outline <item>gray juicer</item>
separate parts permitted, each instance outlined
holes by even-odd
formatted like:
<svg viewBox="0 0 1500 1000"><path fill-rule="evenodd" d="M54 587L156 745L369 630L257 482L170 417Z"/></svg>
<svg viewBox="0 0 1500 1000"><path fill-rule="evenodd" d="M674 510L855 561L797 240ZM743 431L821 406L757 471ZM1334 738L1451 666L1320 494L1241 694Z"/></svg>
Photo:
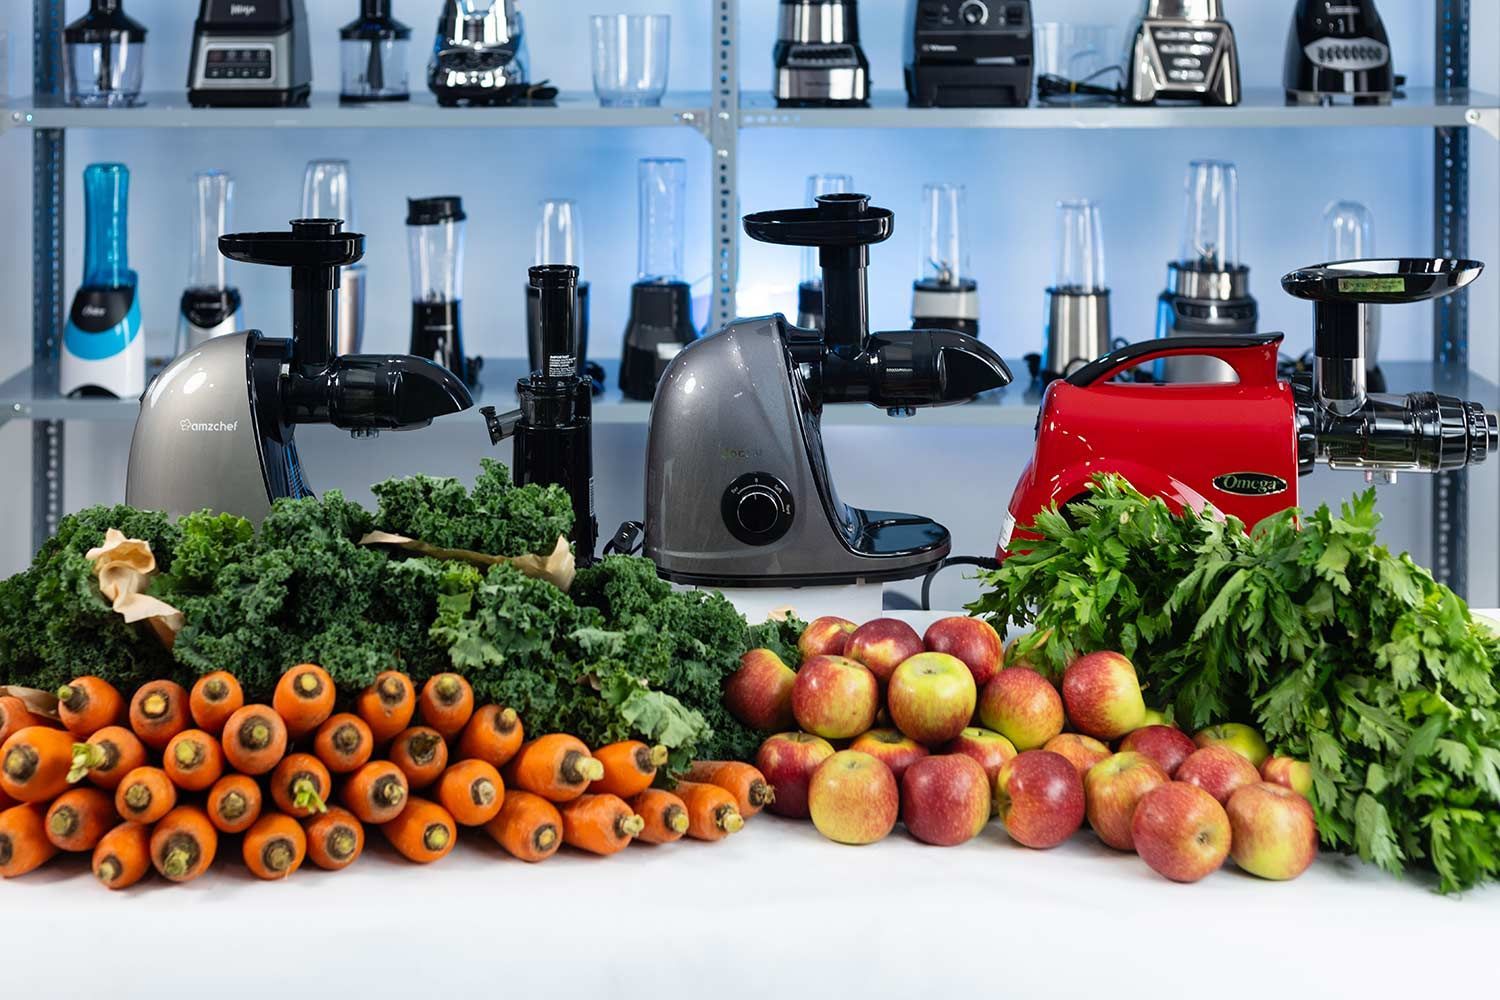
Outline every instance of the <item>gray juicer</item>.
<svg viewBox="0 0 1500 1000"><path fill-rule="evenodd" d="M829 474L821 432L821 413L826 403L862 402L886 409L893 416L911 415L916 408L963 402L1011 382L1011 373L997 353L973 338L951 330L919 330L869 334L866 273L870 246L891 237L894 213L871 206L865 194L819 196L817 208L761 213L744 219L746 233L760 242L819 249L824 278L824 323L821 332L792 326L782 315L741 320L683 349L664 374L652 409L648 436L645 552L666 579L682 584L727 587L839 585L921 577L943 560L952 548L948 529L922 516L852 508L841 501Z"/></svg>
<svg viewBox="0 0 1500 1000"><path fill-rule="evenodd" d="M290 231L221 236L220 251L234 261L291 268L292 276L292 338L269 338L254 330L216 338L172 361L153 381L142 398L129 458L126 500L132 506L176 516L203 509L241 515L257 522L268 513L274 499L311 496L293 436L298 424L330 424L358 435L424 427L437 417L468 409L474 402L463 382L435 363L410 356L338 355L336 339L341 269L362 259L364 236L343 232L339 220L294 220Z"/></svg>

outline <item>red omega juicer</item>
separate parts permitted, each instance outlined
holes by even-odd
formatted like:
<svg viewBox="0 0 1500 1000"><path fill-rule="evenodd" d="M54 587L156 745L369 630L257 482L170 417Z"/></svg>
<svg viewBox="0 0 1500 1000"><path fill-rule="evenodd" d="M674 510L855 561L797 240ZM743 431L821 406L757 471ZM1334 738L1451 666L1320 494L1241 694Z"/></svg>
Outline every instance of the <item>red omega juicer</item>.
<svg viewBox="0 0 1500 1000"><path fill-rule="evenodd" d="M1312 373L1286 381L1277 375L1281 334L1166 338L1124 347L1051 384L1042 402L1033 457L1014 492L1000 533L997 554L1002 559L1042 509L1082 498L1097 473L1120 473L1144 494L1162 497L1174 509L1210 507L1250 525L1298 503L1297 480L1319 462L1392 480L1401 471L1443 472L1478 464L1500 448L1500 422L1481 405L1432 392L1392 395L1367 392L1362 311L1372 306L1427 301L1458 292L1480 276L1482 263L1439 258L1335 262L1291 272L1281 280L1287 293L1315 304L1315 360ZM1202 384L1115 381L1126 371L1164 358L1205 355L1226 363L1238 377L1236 383Z"/></svg>

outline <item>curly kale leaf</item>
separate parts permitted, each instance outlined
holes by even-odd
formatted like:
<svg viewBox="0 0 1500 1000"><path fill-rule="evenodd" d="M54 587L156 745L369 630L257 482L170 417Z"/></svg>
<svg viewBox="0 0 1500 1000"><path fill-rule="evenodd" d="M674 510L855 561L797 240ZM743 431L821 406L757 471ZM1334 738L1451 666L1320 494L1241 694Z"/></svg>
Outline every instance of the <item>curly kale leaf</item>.
<svg viewBox="0 0 1500 1000"><path fill-rule="evenodd" d="M373 487L380 505L375 520L382 529L443 547L507 556L552 552L558 538L571 532L573 517L571 502L566 492L557 486L513 486L508 468L501 463L486 458L472 492L456 479L416 476L391 480Z"/></svg>

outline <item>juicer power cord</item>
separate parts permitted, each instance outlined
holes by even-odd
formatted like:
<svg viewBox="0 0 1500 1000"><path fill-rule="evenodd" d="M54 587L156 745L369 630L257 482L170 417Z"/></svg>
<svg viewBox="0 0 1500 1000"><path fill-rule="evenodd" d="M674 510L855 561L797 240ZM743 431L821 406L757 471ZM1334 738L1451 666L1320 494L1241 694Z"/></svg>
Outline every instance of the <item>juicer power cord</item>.
<svg viewBox="0 0 1500 1000"><path fill-rule="evenodd" d="M973 566L981 569L996 570L1000 567L999 561L993 558L966 556L956 556L945 559L932 568L924 577L921 592L920 610L931 611L930 594L934 578L945 569L956 566Z"/></svg>

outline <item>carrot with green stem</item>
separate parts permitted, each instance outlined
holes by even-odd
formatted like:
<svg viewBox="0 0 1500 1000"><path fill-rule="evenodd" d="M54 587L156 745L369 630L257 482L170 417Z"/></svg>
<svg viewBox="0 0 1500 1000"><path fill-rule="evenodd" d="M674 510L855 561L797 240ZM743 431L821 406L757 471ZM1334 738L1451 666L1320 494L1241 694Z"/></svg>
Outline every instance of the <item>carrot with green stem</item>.
<svg viewBox="0 0 1500 1000"><path fill-rule="evenodd" d="M738 810L744 818L752 817L775 800L775 791L758 769L752 765L734 761L697 761L684 776L682 780L711 784L724 789L734 796Z"/></svg>
<svg viewBox="0 0 1500 1000"><path fill-rule="evenodd" d="M439 805L425 799L411 798L399 816L381 826L382 833L395 849L411 862L424 864L434 862L446 856L453 848L457 838L457 828L452 816Z"/></svg>
<svg viewBox="0 0 1500 1000"><path fill-rule="evenodd" d="M176 787L162 769L144 766L131 771L122 781L115 791L115 806L121 818L131 821L150 824L160 820L177 805Z"/></svg>
<svg viewBox="0 0 1500 1000"><path fill-rule="evenodd" d="M316 730L333 712L336 695L335 686L329 674L317 664L300 664L285 672L278 682L274 691L272 705L285 722L291 740L298 740Z"/></svg>
<svg viewBox="0 0 1500 1000"><path fill-rule="evenodd" d="M524 743L503 773L508 787L530 791L554 802L571 801L587 791L590 783L604 776L604 766L589 754L588 748L578 738L565 734L548 734Z"/></svg>
<svg viewBox="0 0 1500 1000"><path fill-rule="evenodd" d="M418 700L418 708L424 723L441 734L445 739L459 735L474 714L474 694L471 685L460 675L453 673L440 673L432 676L424 685Z"/></svg>
<svg viewBox="0 0 1500 1000"><path fill-rule="evenodd" d="M397 736L389 749L389 759L404 772L411 789L422 789L432 784L447 767L448 759L447 745L441 735L431 728L418 726L407 729Z"/></svg>
<svg viewBox="0 0 1500 1000"><path fill-rule="evenodd" d="M288 733L285 722L271 707L263 705L247 705L234 712L227 721L223 732L222 743L226 760L233 769L248 775L256 776L271 772L285 755L288 739Z"/></svg>
<svg viewBox="0 0 1500 1000"><path fill-rule="evenodd" d="M674 791L687 808L689 821L688 836L698 840L717 841L743 828L744 821L733 795L719 786L705 783L680 781Z"/></svg>
<svg viewBox="0 0 1500 1000"><path fill-rule="evenodd" d="M375 742L382 744L390 740L409 726L416 710L416 693L411 681L406 675L397 671L385 671L378 675L373 683L364 689L357 699L356 712L369 726Z"/></svg>
<svg viewBox="0 0 1500 1000"><path fill-rule="evenodd" d="M332 716L318 728L314 741L314 753L332 773L343 774L355 771L371 758L374 748L374 740L369 726L363 719L351 713L340 713Z"/></svg>
<svg viewBox="0 0 1500 1000"><path fill-rule="evenodd" d="M613 855L624 849L644 829L645 821L620 797L610 794L586 794L558 807L563 821L563 840L567 845L601 856Z"/></svg>
<svg viewBox="0 0 1500 1000"><path fill-rule="evenodd" d="M65 728L79 739L85 739L100 729L114 724L122 718L126 708L123 697L113 685L96 676L82 676L57 689L59 716Z"/></svg>
<svg viewBox="0 0 1500 1000"><path fill-rule="evenodd" d="M180 883L193 880L205 872L212 864L218 849L218 834L205 813L196 806L179 806L163 817L152 832L150 843L150 854L153 865L161 875L171 881Z"/></svg>
<svg viewBox="0 0 1500 1000"><path fill-rule="evenodd" d="M128 821L118 824L105 835L94 848L91 865L94 876L107 888L113 890L125 889L139 882L151 870L150 845L151 829L143 824Z"/></svg>
<svg viewBox="0 0 1500 1000"><path fill-rule="evenodd" d="M307 837L301 825L291 817L280 813L271 813L262 816L244 836L242 844L242 857L247 868L260 879L271 881L287 878L301 867L307 853Z"/></svg>
<svg viewBox="0 0 1500 1000"><path fill-rule="evenodd" d="M216 671L199 678L189 693L189 709L195 726L217 737L221 735L228 719L245 704L245 698L241 684L233 675L225 671Z"/></svg>
<svg viewBox="0 0 1500 1000"><path fill-rule="evenodd" d="M643 843L656 844L672 843L682 838L688 832L689 822L687 810L682 800L675 795L662 789L647 789L628 801L635 813L643 818L644 826L635 839Z"/></svg>
<svg viewBox="0 0 1500 1000"><path fill-rule="evenodd" d="M253 778L237 774L223 776L210 790L206 798L205 809L210 821L222 834L237 834L246 831L259 819L263 808L263 796L260 786Z"/></svg>
<svg viewBox="0 0 1500 1000"><path fill-rule="evenodd" d="M332 871L342 870L358 860L363 851L365 839L364 830L360 820L347 810L333 806L325 813L308 822L305 829L307 840L307 859L321 869Z"/></svg>
<svg viewBox="0 0 1500 1000"><path fill-rule="evenodd" d="M556 806L540 796L523 790L509 790L500 812L483 829L508 853L517 859L531 863L543 861L557 852L562 842L562 818Z"/></svg>
<svg viewBox="0 0 1500 1000"><path fill-rule="evenodd" d="M138 689L131 700L128 714L131 728L148 748L161 751L173 737L189 727L188 692L173 681L161 680L147 683Z"/></svg>
<svg viewBox="0 0 1500 1000"><path fill-rule="evenodd" d="M668 761L668 751L664 745L649 746L637 740L627 740L598 748L593 754L603 767L603 776L590 784L589 792L611 794L624 798L630 798L650 787L656 776L658 769Z"/></svg>
<svg viewBox="0 0 1500 1000"><path fill-rule="evenodd" d="M403 771L390 761L372 761L351 775L342 788L342 802L358 819L367 824L383 824L396 818L403 810L409 797L409 784Z"/></svg>
<svg viewBox="0 0 1500 1000"><path fill-rule="evenodd" d="M498 771L489 763L478 760L464 760L446 769L438 780L435 791L437 800L454 818L459 825L472 827L482 826L495 817L503 806L505 791L503 781Z"/></svg>
<svg viewBox="0 0 1500 1000"><path fill-rule="evenodd" d="M93 785L112 792L130 771L145 764L147 756L146 749L134 732L122 726L110 726L99 730L90 736L85 743L73 743L70 769L67 778L70 783L76 783L86 777Z"/></svg>
<svg viewBox="0 0 1500 1000"><path fill-rule="evenodd" d="M112 798L101 790L91 787L76 787L65 792L53 801L46 814L46 836L60 850L70 852L91 851L99 841L118 821Z"/></svg>
<svg viewBox="0 0 1500 1000"><path fill-rule="evenodd" d="M68 776L72 766L74 737L65 730L41 726L31 726L13 733L0 747L0 786L11 798L24 803L47 802L69 788Z"/></svg>
<svg viewBox="0 0 1500 1000"><path fill-rule="evenodd" d="M218 781L224 771L224 755L219 741L206 731L190 729L176 735L164 750L163 769L178 788L192 792L204 791Z"/></svg>
<svg viewBox="0 0 1500 1000"><path fill-rule="evenodd" d="M33 713L20 698L7 695L0 698L0 743L4 742L17 732L26 728L45 725L47 720Z"/></svg>
<svg viewBox="0 0 1500 1000"><path fill-rule="evenodd" d="M285 757L273 772L269 782L271 796L278 809L292 817L304 818L327 811L326 801L331 797L332 781L328 770L317 757L306 753L294 753Z"/></svg>
<svg viewBox="0 0 1500 1000"><path fill-rule="evenodd" d="M58 853L58 848L47 838L44 811L40 805L33 803L22 803L0 813L0 877L11 878L27 874L43 865Z"/></svg>
<svg viewBox="0 0 1500 1000"><path fill-rule="evenodd" d="M476 711L462 731L458 745L458 753L461 758L483 760L498 769L504 767L515 755L524 741L524 728L518 715L513 709L496 705L486 705Z"/></svg>

